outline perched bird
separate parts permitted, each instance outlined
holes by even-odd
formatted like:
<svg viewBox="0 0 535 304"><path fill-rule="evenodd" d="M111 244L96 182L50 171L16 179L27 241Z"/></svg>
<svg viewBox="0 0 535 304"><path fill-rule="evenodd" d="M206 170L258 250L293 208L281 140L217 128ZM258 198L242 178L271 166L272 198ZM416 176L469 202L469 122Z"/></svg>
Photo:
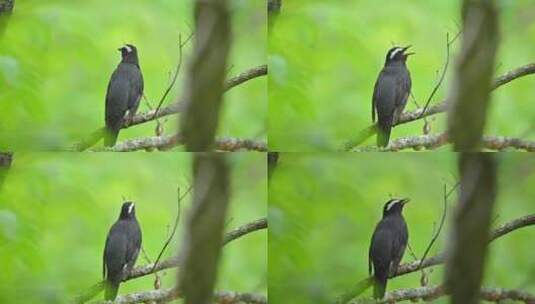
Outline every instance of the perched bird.
<svg viewBox="0 0 535 304"><path fill-rule="evenodd" d="M377 111L378 120L377 145L383 147L388 145L391 129L397 122L407 102L411 89L411 77L406 65L406 61L408 56L415 53L404 53L410 46L405 47L393 47L388 51L383 69L381 71L375 84L372 102L372 121L375 122L375 115Z"/></svg>
<svg viewBox="0 0 535 304"><path fill-rule="evenodd" d="M373 294L375 299L383 299L385 292L387 283L387 279L390 273L394 274L397 270L407 245L408 239L408 232L405 220L402 215L402 211L404 206L410 199L391 199L384 206L382 219L377 225L373 234L369 251L369 273L371 276L373 263L373 272L375 281Z"/></svg>
<svg viewBox="0 0 535 304"><path fill-rule="evenodd" d="M133 202L125 202L122 206L120 215L118 219L111 228L108 234L106 241L103 258L103 276L106 280L105 295L105 300L113 300L116 298L120 282L127 277L134 265L140 251L142 238L141 231L135 215L135 208Z"/></svg>
<svg viewBox="0 0 535 304"><path fill-rule="evenodd" d="M118 49L121 53L122 59L112 75L108 85L106 97L105 111L106 133L104 139L104 146L111 146L115 145L119 131L124 123L126 111L128 114L126 121L130 123L138 108L140 100L143 94L144 84L143 77L140 69L136 47L130 44L126 45Z"/></svg>

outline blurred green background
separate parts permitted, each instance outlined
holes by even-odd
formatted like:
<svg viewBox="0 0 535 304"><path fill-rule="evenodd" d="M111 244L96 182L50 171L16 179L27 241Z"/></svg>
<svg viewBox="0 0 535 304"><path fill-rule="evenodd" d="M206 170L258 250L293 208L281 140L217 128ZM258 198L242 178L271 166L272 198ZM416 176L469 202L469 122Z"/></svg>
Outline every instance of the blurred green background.
<svg viewBox="0 0 535 304"><path fill-rule="evenodd" d="M177 207L177 185L185 192L192 179L190 169L191 161L188 153L128 154L100 153L96 154L45 153L16 153L14 161L5 181L0 197L0 303L64 303L102 279L102 257L106 236L111 226L118 218L123 198L136 202L136 212L143 234L143 247L152 260L156 259L174 224ZM258 154L233 153L227 155L232 171L231 176L232 194L226 232L267 215L267 197L265 156ZM267 294L267 232L262 230L234 241L224 247L217 289ZM121 284L119 295L153 289L154 276L146 276ZM162 259L176 255L183 230L181 225ZM163 288L174 286L176 274L175 268L160 272ZM182 221L186 217L190 204L191 196L187 196L182 204ZM148 263L141 253L136 264L141 266ZM103 299L102 293L96 298Z"/></svg>
<svg viewBox="0 0 535 304"><path fill-rule="evenodd" d="M269 145L271 150L288 151L315 151L336 150L346 141L355 137L358 132L371 124L371 101L374 85L379 72L383 66L387 51L394 45L413 45L412 50L417 54L407 59L412 78L412 91L418 103L423 106L439 78L437 72L442 70L446 56L446 32L452 37L458 32L460 21L459 1L429 0L372 1L360 0L327 1L315 0L285 1L269 38ZM531 99L535 92L535 79L528 75L494 91L493 98L485 134L518 137L535 140L535 108ZM500 6L502 39L497 59L496 75L500 75L512 69L533 62L535 55L535 2L531 0L504 0L495 2ZM424 123L420 120L397 127L393 130L391 139L421 134ZM435 103L443 100L448 90L455 56L461 43L459 39L452 47L449 71L444 82L431 103ZM432 134L445 130L445 114L440 114L430 119ZM405 109L411 111L418 107L410 100ZM375 136L363 144L375 144Z"/></svg>
<svg viewBox="0 0 535 304"><path fill-rule="evenodd" d="M412 154L375 153L341 154L312 153L304 154L285 153L280 156L278 165L270 181L269 196L269 303L332 303L334 299L368 276L368 253L370 240L376 224L381 219L384 203L391 197L408 197L412 200L403 211L409 229L409 244L420 259L432 237L434 224L439 225L443 207L443 185L453 186L457 179L456 153ZM484 281L484 286L518 289L535 293L535 263L533 259L533 241L535 230L532 226L513 232L493 242L490 246L490 257L488 261ZM498 194L493 227L522 216L535 212L533 200L535 193L535 156L522 154L496 154L500 164ZM420 286L421 273L416 272L388 281L387 290ZM449 227L447 223L428 256L442 252ZM429 276L429 285L441 284L443 276L443 266L436 266ZM455 193L449 200L448 216L452 212L455 201ZM414 261L407 249L402 262ZM371 297L371 288L362 295ZM446 298L442 298L438 303L447 303Z"/></svg>
<svg viewBox="0 0 535 304"><path fill-rule="evenodd" d="M137 45L141 67L145 81L145 95L154 109L169 83L178 61L178 49L179 33L184 40L191 32L193 26L192 15L192 1L159 0L151 1L115 1L97 0L83 1L61 0L26 0L17 2L3 38L0 37L0 114L0 149L23 150L64 150L104 125L104 108L106 91L109 79L120 60L120 54L116 49L125 43ZM225 94L225 102L217 135L254 139L266 139L267 102L265 76L236 87ZM229 76L234 76L250 68L266 63L266 16L264 1L231 0L234 36L229 65ZM120 131L119 140L155 136L155 121ZM166 104L176 101L181 95L187 60L191 52L192 44L188 44L185 49L182 70L174 89L166 100ZM163 118L166 135L176 132L176 118ZM143 100L137 112L147 112L150 108Z"/></svg>

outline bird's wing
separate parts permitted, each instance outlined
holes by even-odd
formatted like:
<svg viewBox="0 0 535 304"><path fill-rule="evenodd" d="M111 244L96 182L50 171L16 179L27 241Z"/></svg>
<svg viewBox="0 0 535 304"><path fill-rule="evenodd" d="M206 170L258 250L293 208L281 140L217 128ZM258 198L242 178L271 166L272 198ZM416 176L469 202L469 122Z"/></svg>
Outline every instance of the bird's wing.
<svg viewBox="0 0 535 304"><path fill-rule="evenodd" d="M401 261L407 246L408 240L408 232L407 227L405 222L403 221L396 228L398 231L402 232L399 238L394 238L394 243L392 249L392 269L394 273L397 272L397 269Z"/></svg>
<svg viewBox="0 0 535 304"><path fill-rule="evenodd" d="M132 64L126 64L124 68L128 71L127 74L129 85L129 94L128 98L127 107L129 111L129 115L133 116L137 110L141 97L143 93L143 79L140 68L136 65Z"/></svg>
<svg viewBox="0 0 535 304"><path fill-rule="evenodd" d="M128 223L129 227L128 232L129 233L128 240L126 261L128 265L127 270L128 274L135 264L141 248L141 244L142 240L141 230L137 221L133 221Z"/></svg>
<svg viewBox="0 0 535 304"><path fill-rule="evenodd" d="M370 256L372 260L375 275L384 275L385 272L388 272L388 268L390 264L391 260L392 241L393 237L392 233L383 220L377 226L374 232L372 237L372 241L370 247Z"/></svg>
<svg viewBox="0 0 535 304"><path fill-rule="evenodd" d="M377 83L381 82L381 88L374 90L374 106L377 112L379 125L386 126L391 124L392 116L395 109L396 103L396 79L392 72L388 69L383 69L378 78Z"/></svg>
<svg viewBox="0 0 535 304"><path fill-rule="evenodd" d="M374 86L374 90L372 98L371 115L372 113L372 123L375 123L375 119L376 109L375 107L377 95L377 86L379 82L379 80L381 76L381 74L380 74Z"/></svg>
<svg viewBox="0 0 535 304"><path fill-rule="evenodd" d="M127 69L121 63L111 76L106 96L106 102L105 113L106 123L108 126L118 128L120 125L127 109L130 92L130 83Z"/></svg>
<svg viewBox="0 0 535 304"><path fill-rule="evenodd" d="M120 282L122 278L123 268L126 263L127 249L127 244L128 242L126 234L124 232L125 227L123 221L117 221L112 227L108 235L108 239L106 247L104 253L104 258L106 266L107 271L107 275L106 279L112 282Z"/></svg>
<svg viewBox="0 0 535 304"><path fill-rule="evenodd" d="M403 109L407 103L408 97L410 94L412 84L411 83L411 79L408 70L404 70L405 73L403 73L397 77L396 76L396 81L397 85L395 86L396 88L396 107Z"/></svg>
<svg viewBox="0 0 535 304"><path fill-rule="evenodd" d="M108 247L109 237L107 237L106 240L105 247L103 253L103 278L106 278L106 252Z"/></svg>
<svg viewBox="0 0 535 304"><path fill-rule="evenodd" d="M371 250L371 246L370 248L368 260L369 275L373 274L372 273L372 263Z"/></svg>

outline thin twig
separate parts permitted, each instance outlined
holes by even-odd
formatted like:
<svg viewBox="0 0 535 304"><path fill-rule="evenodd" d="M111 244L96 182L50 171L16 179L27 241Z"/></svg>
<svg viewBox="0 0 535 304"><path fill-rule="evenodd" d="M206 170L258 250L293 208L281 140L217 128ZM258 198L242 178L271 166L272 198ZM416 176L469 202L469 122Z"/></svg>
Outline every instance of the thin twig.
<svg viewBox="0 0 535 304"><path fill-rule="evenodd" d="M157 266L159 261L174 236L176 232L177 227L179 223L181 214L181 202L184 198L185 196L189 194L192 188L192 186L190 186L186 192L181 197L180 192L180 187L177 188L177 213L172 231L172 232L165 243L158 256L150 272L154 272Z"/></svg>
<svg viewBox="0 0 535 304"><path fill-rule="evenodd" d="M459 182L457 182L448 193L446 187L446 184L444 184L443 189L443 209L441 218L440 223L438 229L432 238L423 255L421 259L419 264L418 269L421 269L423 262L427 256L434 243L435 243L439 236L443 227L446 218L447 210L447 201L452 192L459 186Z"/></svg>
<svg viewBox="0 0 535 304"><path fill-rule="evenodd" d="M446 60L440 77L438 81L434 87L430 95L427 100L425 105L419 117L420 118L422 118L426 112L427 109L432 99L438 90L442 83L444 79L449 65L450 59L450 45L458 38L461 33L461 31L460 30L450 42L449 37L449 33L446 33Z"/></svg>
<svg viewBox="0 0 535 304"><path fill-rule="evenodd" d="M179 54L177 66L171 82L165 91L159 102L159 103L154 112L153 119L155 119L157 115L159 110L166 98L169 93L174 86L177 79L182 66L183 48L190 40L193 36L193 31L187 38L183 43L181 34L179 34Z"/></svg>

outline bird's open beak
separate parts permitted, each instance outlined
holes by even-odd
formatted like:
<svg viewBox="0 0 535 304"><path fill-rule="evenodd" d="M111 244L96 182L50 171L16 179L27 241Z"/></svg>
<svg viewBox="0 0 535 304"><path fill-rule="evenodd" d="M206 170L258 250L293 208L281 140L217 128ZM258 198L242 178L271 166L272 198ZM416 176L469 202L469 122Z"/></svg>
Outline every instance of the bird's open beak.
<svg viewBox="0 0 535 304"><path fill-rule="evenodd" d="M120 48L116 49L120 52L122 52L123 47Z"/></svg>
<svg viewBox="0 0 535 304"><path fill-rule="evenodd" d="M409 45L403 48L403 53L405 56L409 56L415 54L414 52L404 53L413 45Z"/></svg>

